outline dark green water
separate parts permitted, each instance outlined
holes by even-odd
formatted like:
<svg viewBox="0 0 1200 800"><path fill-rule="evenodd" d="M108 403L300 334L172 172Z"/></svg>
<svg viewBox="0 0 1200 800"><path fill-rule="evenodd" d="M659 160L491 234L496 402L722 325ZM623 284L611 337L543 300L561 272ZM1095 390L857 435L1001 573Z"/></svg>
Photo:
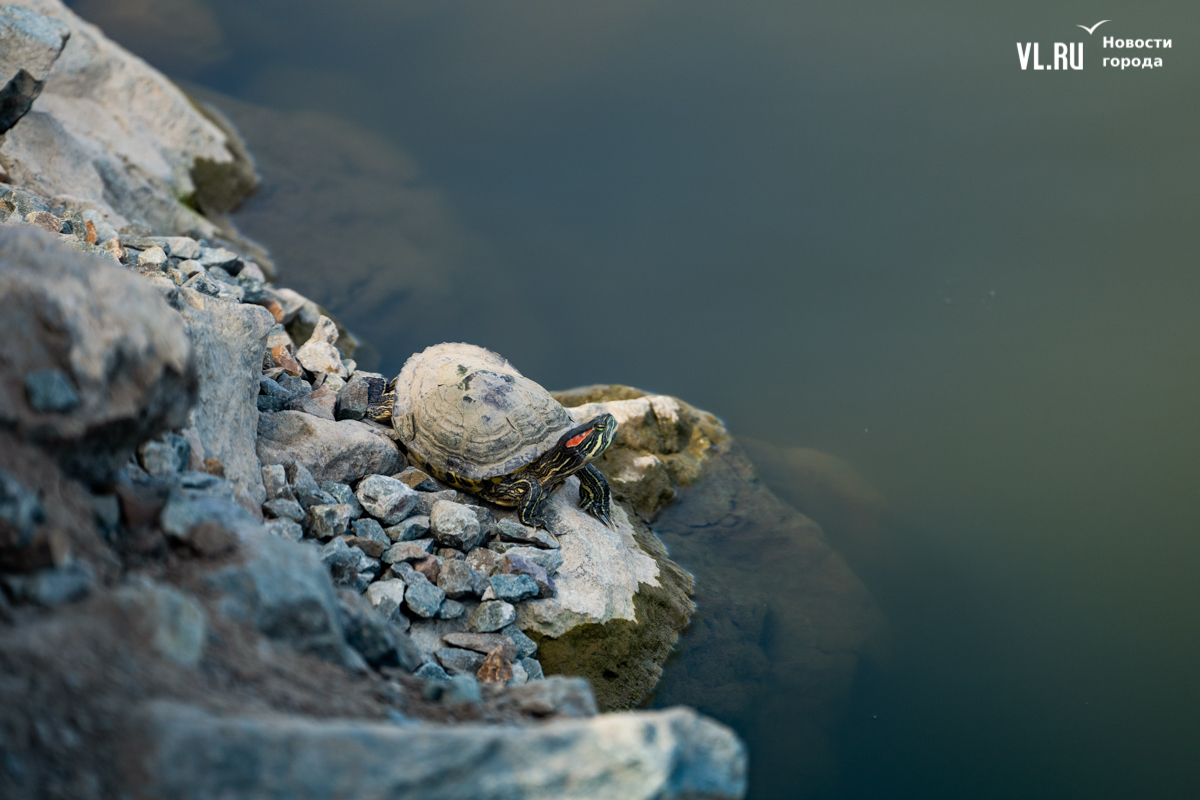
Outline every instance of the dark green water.
<svg viewBox="0 0 1200 800"><path fill-rule="evenodd" d="M173 77L219 94L259 158L266 183L237 221L276 253L287 283L322 302L373 344L378 368L393 373L411 352L447 338L489 345L547 387L618 381L679 396L720 415L735 433L785 448L813 448L846 461L882 494L886 509L871 537L793 490L873 593L890 626L890 657L864 659L837 715L763 729L766 709L742 708L733 721L774 742L754 764L752 797L1191 797L1200 779L1200 241L1200 6L1186 2L1109 3L415 2L276 0L85 0L71 5ZM1054 42L1084 42L1084 70L1022 72L1014 43L1037 41L1046 62ZM1172 39L1166 51L1103 50L1103 36ZM1110 55L1163 57L1162 69L1105 69ZM688 692L677 662L665 678L673 698ZM726 657L683 647L680 660ZM787 475L763 471L785 498ZM1091 36L1075 26L1112 18Z"/></svg>

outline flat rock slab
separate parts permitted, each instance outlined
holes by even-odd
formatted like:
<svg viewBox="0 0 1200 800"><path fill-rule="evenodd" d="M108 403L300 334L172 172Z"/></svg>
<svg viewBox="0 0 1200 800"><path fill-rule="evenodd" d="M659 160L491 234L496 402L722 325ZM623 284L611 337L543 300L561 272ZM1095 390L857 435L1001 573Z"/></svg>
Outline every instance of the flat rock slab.
<svg viewBox="0 0 1200 800"><path fill-rule="evenodd" d="M284 411L276 413L259 415L257 453L263 465L297 463L303 464L318 482L328 481L351 484L369 474L392 474L403 466L403 458L395 444L366 423L350 420L334 421L295 411Z"/></svg>
<svg viewBox="0 0 1200 800"><path fill-rule="evenodd" d="M607 715L520 727L493 725L404 726L346 721L317 721L283 714L218 718L191 706L155 702L147 706L138 725L145 744L136 750L142 795L190 800L224 797L289 798L311 800L341 797L437 800L510 800L517 797L527 800L730 800L743 797L746 787L746 751L734 732L686 708Z"/></svg>

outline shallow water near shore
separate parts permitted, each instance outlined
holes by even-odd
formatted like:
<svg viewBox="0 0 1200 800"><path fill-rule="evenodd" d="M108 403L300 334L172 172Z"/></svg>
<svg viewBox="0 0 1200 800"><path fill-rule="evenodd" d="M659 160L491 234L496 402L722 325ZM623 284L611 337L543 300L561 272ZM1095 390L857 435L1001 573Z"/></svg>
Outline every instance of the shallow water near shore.
<svg viewBox="0 0 1200 800"><path fill-rule="evenodd" d="M692 704L735 726L752 745L751 798L1188 797L1200 778L1200 369L1200 232L1196 32L1200 7L1161 1L1105 11L1083 3L966 8L944 3L693 4L420 3L196 0L82 1L71 7L233 118L259 161L264 186L234 219L276 254L285 283L321 302L368 341L359 362L394 374L410 353L446 339L488 345L547 388L617 382L678 396L723 418L776 495L813 520L872 595L888 625L851 666L849 686L822 706L768 665L783 652L795 596L787 540L745 527L711 538L690 535L688 496L656 522L674 557L698 575L698 614L653 702ZM1084 71L1022 72L1013 42L1085 42ZM1173 48L1132 53L1101 48L1103 36L1173 38ZM1162 69L1114 70L1100 65L1110 54L1163 57ZM1075 26L1113 16L1091 36ZM712 664L736 665L716 680Z"/></svg>

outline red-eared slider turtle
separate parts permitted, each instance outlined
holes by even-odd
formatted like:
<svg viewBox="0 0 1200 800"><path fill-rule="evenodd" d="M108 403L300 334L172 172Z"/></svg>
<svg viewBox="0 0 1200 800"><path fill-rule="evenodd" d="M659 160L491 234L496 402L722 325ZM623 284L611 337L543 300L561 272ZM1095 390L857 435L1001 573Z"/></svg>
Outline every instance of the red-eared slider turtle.
<svg viewBox="0 0 1200 800"><path fill-rule="evenodd" d="M590 462L599 457L614 439L618 424L611 414L603 414L579 426L543 387L523 376L499 355L481 347L460 343L437 344L409 358L380 406L372 411L371 417L382 422L389 417L411 459L441 481L500 505L515 506L524 525L543 526L542 503L572 475L579 476L581 508L610 526L611 493L605 478Z"/></svg>

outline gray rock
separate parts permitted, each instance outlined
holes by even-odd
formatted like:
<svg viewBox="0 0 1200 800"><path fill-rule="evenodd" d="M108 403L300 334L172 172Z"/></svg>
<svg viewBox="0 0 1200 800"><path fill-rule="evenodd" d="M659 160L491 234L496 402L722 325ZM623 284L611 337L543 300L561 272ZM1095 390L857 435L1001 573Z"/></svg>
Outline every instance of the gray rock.
<svg viewBox="0 0 1200 800"><path fill-rule="evenodd" d="M488 654L498 646L503 648L505 656L511 661L517 660L518 656L517 648L511 638L501 633L482 633L456 632L444 634L442 638L447 644L457 648L463 648L484 655Z"/></svg>
<svg viewBox="0 0 1200 800"><path fill-rule="evenodd" d="M148 474L154 477L166 478L188 468L191 455L191 445L185 437L173 433L169 433L160 438L143 443L138 449L139 461Z"/></svg>
<svg viewBox="0 0 1200 800"><path fill-rule="evenodd" d="M205 274L204 267L196 261L192 260L184 260L175 266L175 269L184 276L184 283L199 274Z"/></svg>
<svg viewBox="0 0 1200 800"><path fill-rule="evenodd" d="M475 515L480 527L481 541L494 536L498 532L496 516L489 509L475 505L465 504L465 507L469 509Z"/></svg>
<svg viewBox="0 0 1200 800"><path fill-rule="evenodd" d="M561 717L540 725L399 725L272 714L219 717L193 706L160 702L147 705L136 724L146 742L139 756L138 791L146 796L193 800L222 797L264 797L315 800L336 797L500 800L504 799L615 798L626 800L736 800L746 794L747 750L730 729L685 708L580 718ZM467 697L470 676L457 676L448 683L436 682L446 703ZM505 692L519 694L548 681L533 681Z"/></svg>
<svg viewBox="0 0 1200 800"><path fill-rule="evenodd" d="M481 694L475 675L461 674L451 676L440 696L440 702L446 705L480 704L481 700Z"/></svg>
<svg viewBox="0 0 1200 800"><path fill-rule="evenodd" d="M278 382L270 378L263 376L259 378L260 394L257 399L257 406L260 411L278 412L284 409L295 399L295 395Z"/></svg>
<svg viewBox="0 0 1200 800"><path fill-rule="evenodd" d="M404 470L393 477L416 490L426 492L434 492L438 491L438 484L424 472L414 467L409 467Z"/></svg>
<svg viewBox="0 0 1200 800"><path fill-rule="evenodd" d="M46 519L45 509L36 493L10 474L0 470L0 549L16 550L27 546L31 540L34 532Z"/></svg>
<svg viewBox="0 0 1200 800"><path fill-rule="evenodd" d="M407 587L405 594L406 606L417 616L428 618L434 617L445 598L444 591L428 583L414 582Z"/></svg>
<svg viewBox="0 0 1200 800"><path fill-rule="evenodd" d="M516 618L516 610L510 603L495 600L481 603L469 617L467 622L468 630L483 633L497 631L512 624Z"/></svg>
<svg viewBox="0 0 1200 800"><path fill-rule="evenodd" d="M285 468L281 465L269 465L262 467L261 471L268 500L282 499L291 500L296 499L287 481Z"/></svg>
<svg viewBox="0 0 1200 800"><path fill-rule="evenodd" d="M443 490L435 492L419 492L417 508L414 514L429 517L431 514L433 506L439 501L456 502L459 494L453 490Z"/></svg>
<svg viewBox="0 0 1200 800"><path fill-rule="evenodd" d="M380 543L386 547L390 547L392 543L390 539L381 526L376 520L369 518L363 519L355 519L351 524L354 535Z"/></svg>
<svg viewBox="0 0 1200 800"><path fill-rule="evenodd" d="M143 577L134 579L113 593L114 600L132 619L132 627L148 640L158 653L181 664L194 666L203 654L207 625L207 616L202 605L193 597L170 586Z"/></svg>
<svg viewBox="0 0 1200 800"><path fill-rule="evenodd" d="M187 260L199 259L201 254L201 246L196 240L185 236L170 236L168 237L146 237L142 240L145 244L162 248L169 254L171 258Z"/></svg>
<svg viewBox="0 0 1200 800"><path fill-rule="evenodd" d="M540 565L534 563L522 556L509 551L503 558L503 572L512 575L527 576L533 580L538 589L538 597L551 597L555 595L556 589L554 581Z"/></svg>
<svg viewBox="0 0 1200 800"><path fill-rule="evenodd" d="M335 346L338 336L336 325L328 317L320 316L310 339L296 351L295 359L308 371L315 374L325 373L338 375L343 378L350 377Z"/></svg>
<svg viewBox="0 0 1200 800"><path fill-rule="evenodd" d="M391 564L421 560L432 551L433 539L422 539L395 543L384 552L382 559L383 563Z"/></svg>
<svg viewBox="0 0 1200 800"><path fill-rule="evenodd" d="M428 536L430 531L430 520L428 516L413 516L401 521L399 524L387 528L385 532L390 539L395 542L416 540Z"/></svg>
<svg viewBox="0 0 1200 800"><path fill-rule="evenodd" d="M545 530L532 528L510 519L503 519L498 522L498 535L502 541L531 545L546 549L560 549L560 544L554 535Z"/></svg>
<svg viewBox="0 0 1200 800"><path fill-rule="evenodd" d="M444 647L436 650L434 654L438 661L450 675L468 674L474 676L482 666L485 659L484 655L470 650L453 647Z"/></svg>
<svg viewBox="0 0 1200 800"><path fill-rule="evenodd" d="M554 575L563 564L562 550L547 550L531 547L517 547L508 549L504 556L519 556L541 567L549 575Z"/></svg>
<svg viewBox="0 0 1200 800"><path fill-rule="evenodd" d="M299 542L303 537L303 529L299 523L290 519L284 518L280 518L266 521L263 525L264 529L273 535L295 542Z"/></svg>
<svg viewBox="0 0 1200 800"><path fill-rule="evenodd" d="M366 590L379 571L379 563L365 554L358 547L350 547L341 538L336 538L320 549L320 559L327 567L335 586L353 589L360 593Z"/></svg>
<svg viewBox="0 0 1200 800"><path fill-rule="evenodd" d="M441 563L437 584L445 593L447 597L457 599L474 593L470 567L465 561L453 560L448 560Z"/></svg>
<svg viewBox="0 0 1200 800"><path fill-rule="evenodd" d="M367 600L355 593L343 591L339 595L339 609L341 613L341 622L347 643L357 651L372 667L394 666L413 671L420 665L421 660L416 648L408 637L389 624L372 606Z"/></svg>
<svg viewBox="0 0 1200 800"><path fill-rule="evenodd" d="M168 257L162 248L155 246L141 252L138 256L137 262L139 266L159 268L168 262Z"/></svg>
<svg viewBox="0 0 1200 800"><path fill-rule="evenodd" d="M450 677L443 667L435 662L431 661L425 661L414 673L416 676L431 681L442 683L448 682Z"/></svg>
<svg viewBox="0 0 1200 800"><path fill-rule="evenodd" d="M417 572L409 562L396 562L390 566L388 575L402 580L408 585L415 583L428 583L429 581L423 573Z"/></svg>
<svg viewBox="0 0 1200 800"><path fill-rule="evenodd" d="M360 481L355 492L365 511L382 522L385 526L394 526L411 513L417 504L417 492L396 479L380 474L367 475Z"/></svg>
<svg viewBox="0 0 1200 800"><path fill-rule="evenodd" d="M403 604L406 586L404 581L393 578L377 581L368 586L365 595L367 600L385 620L393 621L401 616L400 609Z"/></svg>
<svg viewBox="0 0 1200 800"><path fill-rule="evenodd" d="M233 267L241 260L239 255L227 249L219 248L200 247L197 255L193 257L203 266L210 269L214 268L228 269Z"/></svg>
<svg viewBox="0 0 1200 800"><path fill-rule="evenodd" d="M487 544L488 549L498 554L502 554L506 553L510 550L522 546L515 543L495 540Z"/></svg>
<svg viewBox="0 0 1200 800"><path fill-rule="evenodd" d="M533 579L527 575L498 574L490 577L489 581L496 598L503 601L513 603L526 599L538 596L539 588Z"/></svg>
<svg viewBox="0 0 1200 800"><path fill-rule="evenodd" d="M335 408L335 420L362 420L368 408L370 384L366 376L356 375L351 377L345 386L339 391Z"/></svg>
<svg viewBox="0 0 1200 800"><path fill-rule="evenodd" d="M593 692L585 679L554 676L529 683L506 694L503 702L527 714L542 717L588 718L596 716L598 712Z"/></svg>
<svg viewBox="0 0 1200 800"><path fill-rule="evenodd" d="M466 607L461 603L452 599L446 599L440 606L436 615L438 619L456 619L462 617L466 614Z"/></svg>
<svg viewBox="0 0 1200 800"><path fill-rule="evenodd" d="M37 412L46 413L64 413L75 409L80 403L80 397L67 375L58 369L46 369L28 373L25 377L25 385L30 406Z"/></svg>
<svg viewBox="0 0 1200 800"><path fill-rule="evenodd" d="M296 462L308 468L317 480L353 484L367 474L389 475L400 469L403 462L396 444L364 422L350 421L333 422L297 411L283 411L278 413L261 415L259 423L258 454L264 464L285 464Z"/></svg>
<svg viewBox="0 0 1200 800"><path fill-rule="evenodd" d="M219 283L211 278L207 273L202 272L194 274L184 282L183 287L205 296L217 298L221 295L222 289Z"/></svg>
<svg viewBox="0 0 1200 800"><path fill-rule="evenodd" d="M432 508L430 516L430 526L435 541L439 544L467 552L479 544L483 536L478 519L469 507L446 501L438 501Z"/></svg>
<svg viewBox="0 0 1200 800"><path fill-rule="evenodd" d="M501 629L500 633L510 639L514 644L517 651L516 656L518 659L525 658L532 656L537 652L538 645L522 631L514 625Z"/></svg>
<svg viewBox="0 0 1200 800"><path fill-rule="evenodd" d="M321 482L320 489L335 498L338 503L347 505L351 508L352 514L352 518L357 519L361 517L363 513L363 509L354 492L348 484L329 481Z"/></svg>
<svg viewBox="0 0 1200 800"><path fill-rule="evenodd" d="M264 512L271 518L285 518L301 524L306 520L306 512L296 500L282 499L268 500L263 505Z"/></svg>
<svg viewBox="0 0 1200 800"><path fill-rule="evenodd" d="M306 468L300 464L289 464L286 473L297 501L306 509L315 505L334 505L339 504L337 498L321 489Z"/></svg>
<svg viewBox="0 0 1200 800"><path fill-rule="evenodd" d="M0 112L0 135L9 130L28 112L34 100L40 94L52 66L59 57L70 34L69 28L60 21L11 5L0 6L0 88L3 92L4 102Z"/></svg>
<svg viewBox="0 0 1200 800"><path fill-rule="evenodd" d="M0 576L1 580L14 600L33 603L50 608L58 607L82 598L89 594L94 582L94 575L90 566L84 561L72 561L59 567L43 569L29 574Z"/></svg>
<svg viewBox="0 0 1200 800"><path fill-rule="evenodd" d="M490 549L478 548L467 554L466 559L469 566L486 578L500 571L502 567L502 561L501 556Z"/></svg>
<svg viewBox="0 0 1200 800"><path fill-rule="evenodd" d="M527 680L541 680L545 678L540 662L532 658L523 658L518 662L524 669L527 675Z"/></svg>
<svg viewBox="0 0 1200 800"><path fill-rule="evenodd" d="M213 523L232 531L239 531L247 527L257 527L257 521L234 497L232 485L215 478L218 483L201 488L190 488L182 485L171 490L166 503L160 515L160 527L168 536L181 541L187 541L197 526L203 523Z"/></svg>
<svg viewBox="0 0 1200 800"><path fill-rule="evenodd" d="M508 682L507 686L517 686L522 685L528 681L529 677L521 662L512 663L513 676Z"/></svg>
<svg viewBox="0 0 1200 800"><path fill-rule="evenodd" d="M310 506L307 510L304 524L307 531L316 538L324 540L345 534L351 521L352 511L348 505L334 503Z"/></svg>

